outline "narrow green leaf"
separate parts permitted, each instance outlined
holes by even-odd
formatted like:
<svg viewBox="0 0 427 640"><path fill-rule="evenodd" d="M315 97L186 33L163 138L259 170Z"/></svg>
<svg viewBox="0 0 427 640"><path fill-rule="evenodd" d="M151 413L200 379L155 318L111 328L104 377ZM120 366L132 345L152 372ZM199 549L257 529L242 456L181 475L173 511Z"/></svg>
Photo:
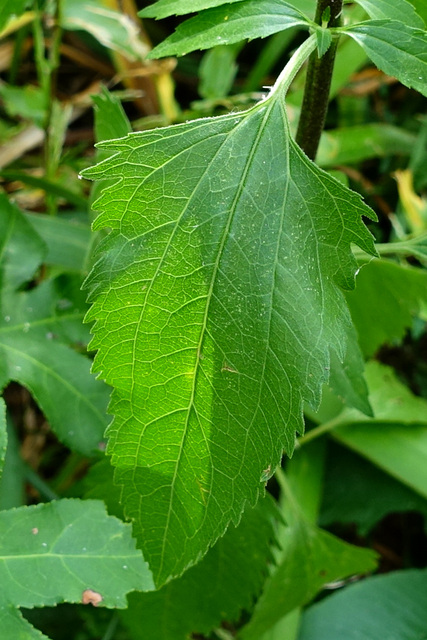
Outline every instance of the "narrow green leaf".
<svg viewBox="0 0 427 640"><path fill-rule="evenodd" d="M425 24L409 1L405 0L356 0L359 5L363 7L370 17L374 20L379 20L386 19L399 21L405 25L412 27L423 29Z"/></svg>
<svg viewBox="0 0 427 640"><path fill-rule="evenodd" d="M318 56L321 57L326 53L330 46L332 41L332 38L330 30L320 27L316 29L317 48Z"/></svg>
<svg viewBox="0 0 427 640"><path fill-rule="evenodd" d="M24 618L19 610L11 606L7 606L5 607L0 607L0 627L2 635L2 640L49 640L46 636L36 629Z"/></svg>
<svg viewBox="0 0 427 640"><path fill-rule="evenodd" d="M191 13L226 4L230 4L243 1L241 0L159 0L140 11L138 15L142 17L147 17L159 19L171 16L172 15L182 15L187 13Z"/></svg>
<svg viewBox="0 0 427 640"><path fill-rule="evenodd" d="M263 38L274 33L298 26L308 28L311 23L303 14L282 0L243 0L236 3L209 9L179 25L175 32L151 51L148 57L153 58L174 55L184 55L190 51L239 42L246 39Z"/></svg>
<svg viewBox="0 0 427 640"><path fill-rule="evenodd" d="M121 12L100 5L99 0L63 0L60 14L62 27L67 30L87 31L101 44L108 48L121 53L131 60L140 60L144 59L149 49L140 36L138 28L134 21Z"/></svg>
<svg viewBox="0 0 427 640"><path fill-rule="evenodd" d="M389 75L396 77L400 82L411 88L415 89L424 95L427 95L427 32L422 30L413 28L401 22L388 20L371 20L363 23L337 29L341 32L345 33L356 41L365 51L377 67Z"/></svg>
<svg viewBox="0 0 427 640"><path fill-rule="evenodd" d="M237 43L234 45L217 46L205 53L199 67L199 79L200 79L198 91L201 96L206 99L215 99L224 97L228 94L233 84L238 68L236 61L237 56L241 49L244 43Z"/></svg>
<svg viewBox="0 0 427 640"><path fill-rule="evenodd" d="M258 595L265 577L267 564L272 561L270 546L274 537L273 530L273 518L276 513L271 500L265 498L253 509L246 509L238 528L230 527L226 533L206 555L198 565L189 569L182 577L171 582L155 592L140 594L132 594L129 599L129 607L121 616L135 638L143 636L153 640L187 640L192 632L207 634L223 620L237 621L242 609L249 609L252 605L254 597Z"/></svg>
<svg viewBox="0 0 427 640"><path fill-rule="evenodd" d="M87 199L80 194L75 188L73 184L71 189L58 182L29 174L25 171L13 170L0 170L0 176L9 181L16 180L35 188L44 190L47 194L51 194L63 199L84 211L87 207ZM37 217L35 214L25 214L28 216ZM41 215L43 218L43 214L36 214Z"/></svg>
<svg viewBox="0 0 427 640"><path fill-rule="evenodd" d="M117 153L84 174L92 178L116 177L116 185L107 188L94 206L102 212L93 226L113 229L102 245L103 254L89 279L93 305L87 319L95 320L93 348L99 349L94 367L115 388L110 411L116 416L109 430L109 449L127 513L134 521L134 530L159 584L180 573L223 533L231 519L236 524L247 501L254 504L284 451L292 452L296 430L302 430L302 407L304 399L316 407L323 382L327 380L331 349L344 359L349 318L339 286L353 287L356 264L349 249L352 242L374 252L372 238L361 220L361 215L374 216L358 197L309 161L290 137L283 97L275 94L247 112L136 134L104 145Z"/></svg>
<svg viewBox="0 0 427 640"><path fill-rule="evenodd" d="M92 100L94 104L95 124L95 137L96 141L121 137L126 135L131 132L131 127L128 119L120 101L116 96L108 91L106 87L102 87L101 93L92 96ZM98 148L97 153L97 159L101 160L109 154L107 152Z"/></svg>
<svg viewBox="0 0 427 640"><path fill-rule="evenodd" d="M4 402L2 398L0 398L0 482L3 471L6 453L7 445L7 439L6 416L6 407Z"/></svg>
<svg viewBox="0 0 427 640"><path fill-rule="evenodd" d="M400 265L388 260L374 260L362 267L357 277L357 285L354 291L346 292L346 297L355 326L359 336L359 343L365 356L372 356L382 344L400 340L404 335L406 329L410 327L422 301L427 301L427 274L425 270Z"/></svg>
<svg viewBox="0 0 427 640"><path fill-rule="evenodd" d="M293 526L288 528L284 554L281 564L266 583L262 595L258 601L251 620L241 633L242 640L257 640L286 614L310 601L325 584L356 574L373 571L377 566L376 555L372 550L360 548L346 543L327 532L300 520Z"/></svg>
<svg viewBox="0 0 427 640"><path fill-rule="evenodd" d="M317 163L323 168L331 167L344 164L355 164L367 159L377 157L385 157L392 154L409 156L414 148L416 136L406 130L390 125L378 123L368 124L323 131L316 159Z"/></svg>
<svg viewBox="0 0 427 640"><path fill-rule="evenodd" d="M2 607L13 605L19 607L49 606L62 602L83 602L93 594L100 596L98 605L113 608L126 608L126 594L133 590L148 590L153 588L151 575L131 536L131 526L107 515L104 505L99 501L59 500L49 503L0 512L0 603Z"/></svg>
<svg viewBox="0 0 427 640"><path fill-rule="evenodd" d="M0 4L0 32L4 28L9 20L13 16L17 16L21 15L24 11L25 7L27 3L27 0L15 0L13 3L9 2L4 2Z"/></svg>
<svg viewBox="0 0 427 640"><path fill-rule="evenodd" d="M401 640L425 639L427 624L427 608L425 604L425 595L427 591L427 570L412 569L372 577L355 584L350 585L309 608L303 618L298 640L360 640L376 640L388 638L397 638Z"/></svg>

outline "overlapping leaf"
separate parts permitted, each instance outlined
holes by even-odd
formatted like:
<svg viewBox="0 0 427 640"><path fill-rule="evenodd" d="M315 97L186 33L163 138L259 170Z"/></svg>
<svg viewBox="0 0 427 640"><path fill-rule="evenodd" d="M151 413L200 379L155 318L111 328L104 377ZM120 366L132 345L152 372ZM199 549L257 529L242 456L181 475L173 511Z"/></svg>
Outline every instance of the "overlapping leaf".
<svg viewBox="0 0 427 640"><path fill-rule="evenodd" d="M376 555L371 549L364 549L348 544L331 534L301 520L287 530L285 551L282 561L277 569L266 583L263 593L256 606L252 619L240 636L245 640L257 640L286 614L310 601L327 583L359 573L372 572L376 567Z"/></svg>
<svg viewBox="0 0 427 640"><path fill-rule="evenodd" d="M365 22L339 29L354 39L365 51L378 68L390 75L395 77L401 82L407 86L414 89L427 96L427 32L420 29L416 29L396 20L369 20Z"/></svg>
<svg viewBox="0 0 427 640"><path fill-rule="evenodd" d="M183 55L195 49L205 49L219 45L230 44L243 40L263 37L297 26L308 28L311 23L302 13L282 0L244 0L231 4L215 7L207 10L181 24L173 34L167 38L152 51L148 57L153 58L172 55Z"/></svg>
<svg viewBox="0 0 427 640"><path fill-rule="evenodd" d="M106 513L104 505L98 501L58 500L50 503L0 512L0 627L2 631L2 640L13 640L20 638L45 638L23 620L17 608L52 605L62 602L80 602L113 608L124 608L126 604L126 594L133 590L148 590L153 588L152 576L131 536L131 527Z"/></svg>
<svg viewBox="0 0 427 640"><path fill-rule="evenodd" d="M379 347L385 343L391 344L395 339L400 340L413 321L413 317L418 311L422 301L427 302L427 274L425 270L404 266L388 260L374 260L362 267L357 279L357 286L355 290L345 293L354 323L359 335L359 343L365 356L372 356ZM382 321L377 322L380 316Z"/></svg>
<svg viewBox="0 0 427 640"><path fill-rule="evenodd" d="M340 640L345 637L349 640L377 640L381 638L397 638L401 640L411 640L424 637L427 626L427 609L425 605L425 595L427 588L427 570L412 569L375 576L341 590L311 607L304 615L298 640Z"/></svg>
<svg viewBox="0 0 427 640"><path fill-rule="evenodd" d="M268 496L253 509L246 510L238 527L229 529L197 566L190 568L182 577L171 582L158 591L140 594L131 594L129 601L129 609L121 616L136 638L141 634L151 640L186 640L191 632L195 632L207 634L223 620L234 621L238 619L242 609L250 609L254 598L259 592L267 572L267 566L272 559L270 547L274 539L273 526L276 509Z"/></svg>
<svg viewBox="0 0 427 640"><path fill-rule="evenodd" d="M409 26L422 29L424 27L424 23L411 3L406 0L357 0L357 3L363 7L371 18L375 20L388 19L397 20Z"/></svg>
<svg viewBox="0 0 427 640"><path fill-rule="evenodd" d="M102 255L89 280L93 305L87 319L95 320L93 347L99 350L94 367L114 388L110 411L116 416L109 430L109 448L127 513L134 521L134 529L159 585L191 564L222 534L231 520L237 523L246 502L255 503L266 479L271 475L283 452L293 450L296 429L302 430L302 406L305 399L315 406L328 373L330 349L344 359L349 315L339 286L353 288L356 265L349 248L353 241L372 253L373 242L360 217L373 215L358 197L311 163L291 140L283 100L276 94L247 112L136 134L103 145L117 153L86 173L90 178L116 178L116 184L107 188L94 207L101 212L94 226L113 229L101 246Z"/></svg>
<svg viewBox="0 0 427 640"><path fill-rule="evenodd" d="M225 4L230 4L245 1L243 0L160 0L143 9L139 14L142 17L152 17L159 19L173 15L181 15L219 6Z"/></svg>

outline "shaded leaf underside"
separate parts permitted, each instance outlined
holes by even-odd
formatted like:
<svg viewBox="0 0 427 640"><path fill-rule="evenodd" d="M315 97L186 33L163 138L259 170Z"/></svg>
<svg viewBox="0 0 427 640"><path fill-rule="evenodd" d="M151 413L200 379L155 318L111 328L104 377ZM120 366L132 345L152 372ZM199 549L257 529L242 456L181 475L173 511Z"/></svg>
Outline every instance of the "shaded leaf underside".
<svg viewBox="0 0 427 640"><path fill-rule="evenodd" d="M291 140L283 102L274 95L247 112L156 130L105 143L116 154L85 173L89 178L117 178L116 184L107 188L95 205L100 214L94 226L113 229L100 248L101 257L89 279L93 305L87 319L95 320L93 347L98 350L94 368L114 387L110 411L115 417L109 431L109 448L126 511L159 585L186 569L222 534L230 521L237 523L246 502L254 503L285 449L290 454L293 450L296 430L302 431L302 402L318 405L321 384L327 379L331 349L343 360L350 317L338 286L353 288L356 265L349 248L352 241L372 253L373 240L361 221L361 215L373 215L358 197L311 163Z"/></svg>

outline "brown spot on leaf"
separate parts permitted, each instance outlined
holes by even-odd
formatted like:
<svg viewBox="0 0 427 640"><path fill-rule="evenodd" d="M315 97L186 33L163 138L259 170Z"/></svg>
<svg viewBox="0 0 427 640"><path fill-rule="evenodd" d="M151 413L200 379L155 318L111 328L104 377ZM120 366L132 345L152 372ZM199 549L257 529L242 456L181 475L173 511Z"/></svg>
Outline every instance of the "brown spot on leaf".
<svg viewBox="0 0 427 640"><path fill-rule="evenodd" d="M91 589L87 589L83 591L82 596L82 604L91 604L96 607L102 602L103 598L100 593L97 592Z"/></svg>
<svg viewBox="0 0 427 640"><path fill-rule="evenodd" d="M31 532L33 535L37 535L39 532L38 528L34 527L35 528L32 528Z"/></svg>

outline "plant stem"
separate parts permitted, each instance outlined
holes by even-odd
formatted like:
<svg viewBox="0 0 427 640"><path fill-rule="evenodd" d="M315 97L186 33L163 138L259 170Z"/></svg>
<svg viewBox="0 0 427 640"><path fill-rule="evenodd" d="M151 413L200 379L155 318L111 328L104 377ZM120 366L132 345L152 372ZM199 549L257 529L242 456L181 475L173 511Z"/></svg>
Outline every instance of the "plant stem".
<svg viewBox="0 0 427 640"><path fill-rule="evenodd" d="M338 39L334 38L327 52L320 59L316 51L312 53L309 60L300 120L296 136L296 141L310 159L314 160L316 155L327 112L333 68ZM340 18L343 0L318 0L316 12L315 22L321 25L324 13L329 7L330 13L328 27L336 27L340 25Z"/></svg>

